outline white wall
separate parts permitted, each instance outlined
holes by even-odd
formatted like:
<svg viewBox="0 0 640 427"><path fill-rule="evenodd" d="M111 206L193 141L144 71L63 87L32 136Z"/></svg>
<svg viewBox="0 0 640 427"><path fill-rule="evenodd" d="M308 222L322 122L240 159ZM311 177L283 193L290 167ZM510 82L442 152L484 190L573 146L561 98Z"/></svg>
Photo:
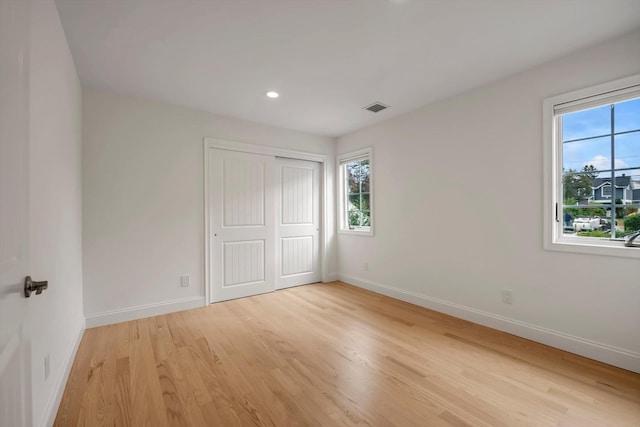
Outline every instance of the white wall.
<svg viewBox="0 0 640 427"><path fill-rule="evenodd" d="M108 323L148 314L202 305L204 301L204 204L203 139L209 137L329 155L329 177L334 173L335 144L334 140L168 105L162 103L85 88L83 92L83 217L84 307L88 326ZM183 273L191 276L191 287L181 288L178 280ZM329 271L336 273L336 260L330 260ZM329 209L333 213L333 195ZM328 187L334 189L331 179ZM335 229L331 222L328 229Z"/></svg>
<svg viewBox="0 0 640 427"><path fill-rule="evenodd" d="M31 13L30 92L30 222L31 274L35 280L49 280L49 289L39 296L32 296L30 303L32 314L32 370L33 420L36 425L50 425L55 416L75 350L84 327L83 309L81 227L81 87L59 19L56 7L52 0L33 0ZM45 382L44 356L50 354L50 376Z"/></svg>
<svg viewBox="0 0 640 427"><path fill-rule="evenodd" d="M338 235L339 275L345 281L567 349L640 372L640 264L634 259L548 252L542 249L542 193L543 171L542 148L542 101L545 97L640 73L640 31L452 98L440 101L408 114L339 138L337 152L342 153L373 145L375 184L375 238ZM506 305L501 302L501 289L513 289L514 305ZM363 271L363 262L369 262L369 271Z"/></svg>

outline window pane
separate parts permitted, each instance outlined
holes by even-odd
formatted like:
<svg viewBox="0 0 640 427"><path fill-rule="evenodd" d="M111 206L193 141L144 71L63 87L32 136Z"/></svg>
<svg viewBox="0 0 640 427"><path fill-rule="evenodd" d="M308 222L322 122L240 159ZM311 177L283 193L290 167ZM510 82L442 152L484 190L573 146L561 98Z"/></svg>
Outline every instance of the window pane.
<svg viewBox="0 0 640 427"><path fill-rule="evenodd" d="M580 237L594 237L611 238L610 206L593 204L594 205L581 205L569 206L565 205L563 209L563 231L564 235L572 235Z"/></svg>
<svg viewBox="0 0 640 427"><path fill-rule="evenodd" d="M367 167L367 173L363 176L362 183L362 192L367 192L367 194L370 190L370 186L369 184L370 182L369 170Z"/></svg>
<svg viewBox="0 0 640 427"><path fill-rule="evenodd" d="M359 208L362 210L366 210L368 211L370 209L369 196L370 198L369 194L362 194L361 197L361 204Z"/></svg>
<svg viewBox="0 0 640 427"><path fill-rule="evenodd" d="M610 137L603 137L594 139L565 143L563 145L563 171L566 173L570 171L582 171L585 166L593 165L596 170L610 170L611 146L611 141Z"/></svg>
<svg viewBox="0 0 640 427"><path fill-rule="evenodd" d="M350 210L359 209L357 210L362 209L360 195L358 194L354 194L356 195L349 195L348 198L348 205L347 209Z"/></svg>
<svg viewBox="0 0 640 427"><path fill-rule="evenodd" d="M348 171L356 180L360 180L363 175L368 173L369 166L368 165L368 160L364 160L360 161L356 161L347 163L346 166Z"/></svg>
<svg viewBox="0 0 640 427"><path fill-rule="evenodd" d="M640 168L636 169L626 170L616 174L616 200L620 203L628 204L631 203L640 203Z"/></svg>
<svg viewBox="0 0 640 427"><path fill-rule="evenodd" d="M638 207L624 206L631 204L640 204L640 168L624 171L626 180L627 178L629 184L620 195L621 196L617 202L621 202L622 206L618 205L616 208L616 221L617 227L620 232L628 233L640 229L638 223L632 221L627 223L626 218L628 215L638 213ZM626 183L627 180L621 182Z"/></svg>
<svg viewBox="0 0 640 427"><path fill-rule="evenodd" d="M359 178L357 174L357 167L352 163L350 163L345 166L347 174L347 178L348 192L351 193L358 193L360 188L360 182Z"/></svg>
<svg viewBox="0 0 640 427"><path fill-rule="evenodd" d="M610 112L610 105L603 106L576 112L563 115L562 120L562 140L565 141L607 134L611 133Z"/></svg>
<svg viewBox="0 0 640 427"><path fill-rule="evenodd" d="M640 203L640 168L637 169L634 169L625 171L626 175L630 177L630 187L627 193L632 195L627 200L631 200L635 203Z"/></svg>
<svg viewBox="0 0 640 427"><path fill-rule="evenodd" d="M564 234L585 237L611 238L611 213L610 209L611 197L610 173L611 165L611 136L563 143L563 207L562 218ZM562 117L562 128L563 141L610 134L610 105L567 114Z"/></svg>
<svg viewBox="0 0 640 427"><path fill-rule="evenodd" d="M360 213L362 214L362 226L370 226L370 211L368 210L364 210Z"/></svg>
<svg viewBox="0 0 640 427"><path fill-rule="evenodd" d="M349 175L348 188L348 192L351 193L358 193L359 191L359 181L354 178L356 177L350 176Z"/></svg>
<svg viewBox="0 0 640 427"><path fill-rule="evenodd" d="M632 133L615 136L615 148L616 168L640 167L640 132Z"/></svg>
<svg viewBox="0 0 640 427"><path fill-rule="evenodd" d="M355 210L351 210L349 211L348 212L348 223L350 227L356 227L360 226L360 220L361 214L360 216L360 211Z"/></svg>
<svg viewBox="0 0 640 427"><path fill-rule="evenodd" d="M349 210L348 213L348 222L350 227L357 227L370 226L370 211L354 210Z"/></svg>
<svg viewBox="0 0 640 427"><path fill-rule="evenodd" d="M597 172L582 174L572 173L571 172L563 174L563 202L568 205L581 204L585 204L592 199L593 191L594 186L602 185L604 182L598 182Z"/></svg>
<svg viewBox="0 0 640 427"><path fill-rule="evenodd" d="M616 104L615 105L615 132L621 132L640 129L640 98L630 100Z"/></svg>

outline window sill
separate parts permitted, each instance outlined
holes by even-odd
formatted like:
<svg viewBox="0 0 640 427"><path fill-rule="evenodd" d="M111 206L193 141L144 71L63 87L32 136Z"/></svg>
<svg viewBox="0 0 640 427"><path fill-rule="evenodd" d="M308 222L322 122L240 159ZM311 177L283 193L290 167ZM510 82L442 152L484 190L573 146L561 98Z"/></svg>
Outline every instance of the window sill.
<svg viewBox="0 0 640 427"><path fill-rule="evenodd" d="M338 232L339 234L352 235L371 237L374 235L373 230L370 229L366 230L346 229L339 229Z"/></svg>
<svg viewBox="0 0 640 427"><path fill-rule="evenodd" d="M623 241L583 237L579 238L564 237L557 241L545 244L545 250L575 253L611 256L629 258L640 258L640 247L625 247Z"/></svg>

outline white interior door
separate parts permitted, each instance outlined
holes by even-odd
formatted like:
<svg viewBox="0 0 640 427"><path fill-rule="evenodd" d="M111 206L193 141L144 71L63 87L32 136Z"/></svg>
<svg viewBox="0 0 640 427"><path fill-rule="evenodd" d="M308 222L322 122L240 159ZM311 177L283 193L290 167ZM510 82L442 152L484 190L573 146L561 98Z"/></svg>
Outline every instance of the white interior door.
<svg viewBox="0 0 640 427"><path fill-rule="evenodd" d="M0 0L0 427L14 427L31 425L30 345L29 308L23 293L23 284L29 268L28 247L28 129L29 125L28 110L28 62L29 18L28 1Z"/></svg>
<svg viewBox="0 0 640 427"><path fill-rule="evenodd" d="M275 250L274 157L219 149L209 149L210 237L212 300L215 302L275 291Z"/></svg>
<svg viewBox="0 0 640 427"><path fill-rule="evenodd" d="M320 195L320 163L308 161L276 158L278 182L277 222L278 226L278 241L277 248L278 258L276 287L279 289L322 281L321 280L320 243L320 216L321 212Z"/></svg>

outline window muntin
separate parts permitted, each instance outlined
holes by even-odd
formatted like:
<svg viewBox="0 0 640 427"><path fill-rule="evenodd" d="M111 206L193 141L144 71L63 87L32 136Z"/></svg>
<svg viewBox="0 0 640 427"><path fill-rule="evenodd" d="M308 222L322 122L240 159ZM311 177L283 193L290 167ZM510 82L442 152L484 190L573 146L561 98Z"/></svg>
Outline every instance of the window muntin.
<svg viewBox="0 0 640 427"><path fill-rule="evenodd" d="M353 232L359 234L372 234L372 200L371 153L369 149L340 156L339 161L340 191L340 210L341 214L340 227L340 232Z"/></svg>
<svg viewBox="0 0 640 427"><path fill-rule="evenodd" d="M618 238L612 239L611 232L604 233L603 237L580 236L565 231L566 226L572 227L572 221L564 222L564 181L567 176L564 172L564 160L568 163L573 161L574 177L593 172L580 170L585 159L575 157L571 159L569 150L564 150L569 144L569 136L563 140L562 118L570 119L567 114L617 104L614 119L614 131L588 139L586 129L582 128L582 134L578 133L578 129L574 129L574 139L583 139L582 144L589 140L596 140L616 133L613 146L615 155L617 146L622 146L626 134L637 136L637 132L627 132L636 129L635 108L631 101L637 102L640 97L640 74L568 93L546 98L543 103L543 131L544 173L543 223L544 227L543 241L545 249L564 252L640 258L640 249L632 247L625 247L618 236L620 232L615 233ZM607 198L605 206L588 204L571 205L583 218L591 218L595 212L593 209L601 209L600 223L606 224L611 218L606 217L607 208L611 209L611 198ZM614 214L620 218L627 214L622 210L640 206L640 193L629 188L619 190L621 195L625 195L626 207L614 206ZM640 163L621 151L620 153L629 158L629 171L622 171L620 165L597 171L599 175L608 169L629 175L640 170ZM610 160L590 157L585 160ZM616 185L611 190L615 191L620 182L616 179ZM597 129L597 123L594 119L592 128ZM613 230L622 225L614 224ZM631 108L631 123L629 117L629 108ZM609 136L609 147L611 147L611 136Z"/></svg>

